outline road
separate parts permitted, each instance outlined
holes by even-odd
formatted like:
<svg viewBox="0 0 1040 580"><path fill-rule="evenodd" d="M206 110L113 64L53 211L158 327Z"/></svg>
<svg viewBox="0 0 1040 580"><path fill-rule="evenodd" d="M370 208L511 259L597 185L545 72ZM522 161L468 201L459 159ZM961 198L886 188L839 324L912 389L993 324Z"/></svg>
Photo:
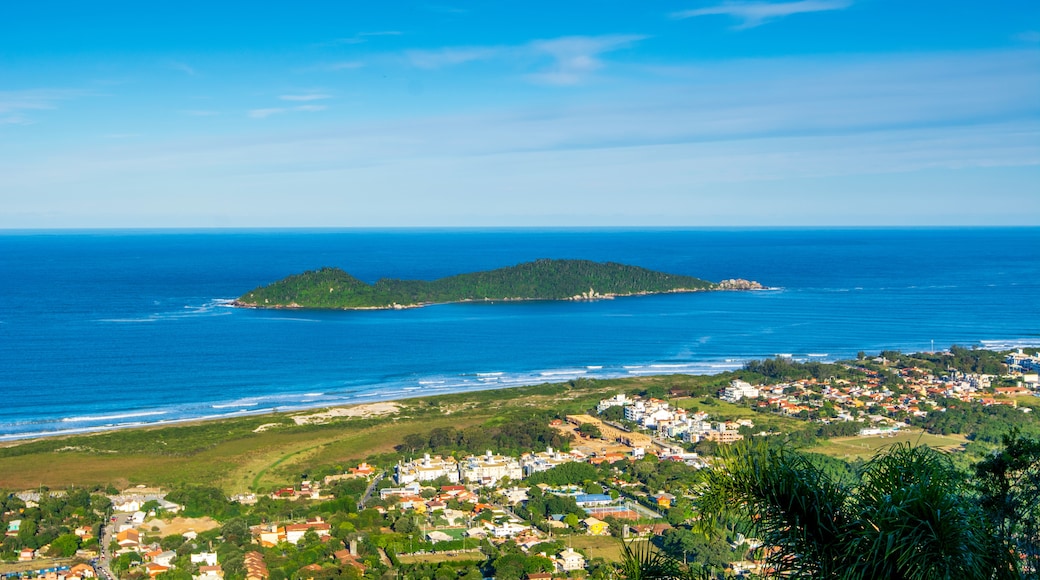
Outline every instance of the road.
<svg viewBox="0 0 1040 580"><path fill-rule="evenodd" d="M365 509L365 506L370 498L376 487L385 476L385 472L382 471L376 474L371 483L370 483L360 501L358 502L357 507L359 512Z"/></svg>
<svg viewBox="0 0 1040 580"><path fill-rule="evenodd" d="M109 551L109 547L120 525L128 524L130 518L129 514L115 514L109 520L105 522L101 528L100 546L99 547L100 557L95 566L101 580L113 580L117 577L110 568L111 560L113 556Z"/></svg>

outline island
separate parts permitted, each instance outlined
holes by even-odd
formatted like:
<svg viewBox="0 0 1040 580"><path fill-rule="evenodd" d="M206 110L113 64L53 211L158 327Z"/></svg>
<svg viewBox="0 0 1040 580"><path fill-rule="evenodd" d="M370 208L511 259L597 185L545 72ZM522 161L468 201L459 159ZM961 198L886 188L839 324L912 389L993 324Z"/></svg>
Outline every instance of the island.
<svg viewBox="0 0 1040 580"><path fill-rule="evenodd" d="M415 280L381 279L373 284L367 284L338 268L326 267L291 276L249 292L232 302L236 307L290 309L399 309L454 302L540 300L596 300L625 296L721 290L751 290L764 289L758 282L736 279L715 283L693 277L659 272L640 267L610 262L568 259L542 259L499 269L456 275L431 281Z"/></svg>

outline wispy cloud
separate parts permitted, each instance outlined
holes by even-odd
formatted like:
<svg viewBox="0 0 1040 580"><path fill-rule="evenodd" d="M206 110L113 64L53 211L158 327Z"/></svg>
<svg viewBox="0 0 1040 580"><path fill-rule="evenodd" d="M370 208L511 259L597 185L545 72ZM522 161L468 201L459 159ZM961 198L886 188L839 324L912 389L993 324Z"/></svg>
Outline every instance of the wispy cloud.
<svg viewBox="0 0 1040 580"><path fill-rule="evenodd" d="M599 55L631 46L646 37L642 35L603 35L599 36L574 36L535 40L522 45L449 47L433 50L414 50L404 53L408 63L418 68L432 70L476 62L497 60L512 61L520 65L534 61L540 69L525 76L531 80L543 84L571 85L580 83L605 65Z"/></svg>
<svg viewBox="0 0 1040 580"><path fill-rule="evenodd" d="M346 70L353 70L361 68L365 66L365 63L360 61L341 61L339 62L330 63L324 67L327 70L335 71Z"/></svg>
<svg viewBox="0 0 1040 580"><path fill-rule="evenodd" d="M13 125L29 125L35 122L27 113L31 111L43 111L57 108L59 102L97 94L91 91L75 89L30 89L32 90L8 91L0 91L0 124Z"/></svg>
<svg viewBox="0 0 1040 580"><path fill-rule="evenodd" d="M414 67L425 69L436 69L478 61L488 60L496 58L509 52L509 47L479 46L475 47L452 47L430 50L412 50L404 52L407 59Z"/></svg>
<svg viewBox="0 0 1040 580"><path fill-rule="evenodd" d="M534 41L528 45L530 49L537 53L549 56L553 62L549 69L530 75L532 79L546 84L571 85L580 83L590 74L602 68L604 64L599 55L631 46L647 37L640 35L608 35L595 37L578 36Z"/></svg>
<svg viewBox="0 0 1040 580"><path fill-rule="evenodd" d="M169 63L169 67L175 70L182 72L191 76L196 76L197 72L195 68L191 66L186 63L178 61L174 61Z"/></svg>
<svg viewBox="0 0 1040 580"><path fill-rule="evenodd" d="M279 96L279 99L287 101L311 101L329 99L333 97L331 95L322 93L309 93L305 94L288 94Z"/></svg>
<svg viewBox="0 0 1040 580"><path fill-rule="evenodd" d="M404 33L400 31L389 30L383 31L361 32L349 37L339 38L317 44L320 46L354 45L365 43L371 38L378 37L400 36Z"/></svg>
<svg viewBox="0 0 1040 580"><path fill-rule="evenodd" d="M314 112L326 110L328 106L320 105L300 105L293 107L278 107L253 109L248 112L249 117L257 119L264 119L276 115L293 112Z"/></svg>
<svg viewBox="0 0 1040 580"><path fill-rule="evenodd" d="M717 15L726 15L741 21L736 29L744 29L756 27L770 21L797 14L838 10L846 9L852 5L852 0L800 0L788 2L764 2L760 1L748 2L731 1L709 7L675 12L669 15L673 18L680 19Z"/></svg>

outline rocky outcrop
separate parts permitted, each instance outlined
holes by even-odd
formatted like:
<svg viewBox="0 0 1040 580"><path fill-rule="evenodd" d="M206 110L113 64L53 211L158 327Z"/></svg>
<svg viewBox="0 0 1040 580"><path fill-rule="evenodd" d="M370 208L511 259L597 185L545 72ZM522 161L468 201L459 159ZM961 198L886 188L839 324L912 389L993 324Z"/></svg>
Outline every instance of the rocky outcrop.
<svg viewBox="0 0 1040 580"><path fill-rule="evenodd" d="M757 282L744 279L730 279L719 282L717 288L721 290L762 290L766 289L764 286Z"/></svg>

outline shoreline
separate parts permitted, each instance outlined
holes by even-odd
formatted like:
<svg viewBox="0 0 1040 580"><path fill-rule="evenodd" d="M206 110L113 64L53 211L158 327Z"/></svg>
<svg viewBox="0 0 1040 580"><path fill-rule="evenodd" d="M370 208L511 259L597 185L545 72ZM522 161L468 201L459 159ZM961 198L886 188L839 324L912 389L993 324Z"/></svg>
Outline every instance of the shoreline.
<svg viewBox="0 0 1040 580"><path fill-rule="evenodd" d="M627 365L589 365L538 371L464 373L453 376L429 376L402 383L364 385L372 388L340 397L334 393L292 392L272 392L253 399L238 399L239 403L231 401L203 401L196 404L207 410L238 409L227 412L176 417L148 421L139 419L143 417L159 417L177 410L139 409L100 411L97 417L65 417L46 420L54 425L125 418L130 420L123 423L110 423L24 433L0 433L0 449L36 441L98 435L119 431L155 429L260 417L289 417L310 411L348 410L370 405L499 390L509 390L561 384L580 379L599 380L650 379L674 376L710 376L738 370L748 361L772 358L782 358L796 362L833 363L854 358L855 353L838 351L830 353L774 353L767 355L697 361L659 361ZM977 347L987 350L1025 346L1022 341L979 341ZM280 404L264 402L264 397L282 401L293 396L304 400ZM440 386L451 380L465 382ZM323 396L333 399L306 401ZM906 350L908 354L925 350Z"/></svg>
<svg viewBox="0 0 1040 580"><path fill-rule="evenodd" d="M722 281L713 288L689 289L685 288L662 291L651 291L620 294L614 293L578 295L560 299L548 298L527 298L523 297L489 298L478 299L474 298L460 300L439 302L425 302L406 304L394 304L383 306L359 306L337 307L309 306L301 305L294 302L289 304L265 305L243 301L239 298L230 300L226 303L236 308L261 310L324 311L371 311L402 310L454 304L484 303L491 304L502 302L591 302L618 298L714 292L746 292L781 291L781 287L763 286L757 282L738 279ZM741 284L748 283L750 287L720 286L727 283Z"/></svg>
<svg viewBox="0 0 1040 580"><path fill-rule="evenodd" d="M268 406L254 410L244 410L205 416L197 416L151 421L131 421L124 424L110 424L69 429L45 433L37 432L22 434L0 434L0 449L37 441L104 434L118 431L155 429L249 418L282 416L287 417L310 411L348 410L369 405L466 394L486 391L509 390L560 384L583 378L591 380L646 379L679 375L694 376L716 375L738 369L750 359L727 359L723 361L708 361L671 365L658 364L632 365L603 373L589 375L590 371L603 370L598 368L545 371L528 381L510 383L492 382L477 383L461 388L432 388L424 390L418 388L406 394L396 389L384 399L378 391L362 393L353 397L363 399L331 404L321 403ZM806 359L820 362L832 362L807 355ZM496 373L472 373L476 375L493 375L497 378L503 375ZM707 369L703 372L692 372L694 366ZM69 418L56 419L55 423L68 422ZM140 411L143 416L150 411Z"/></svg>

